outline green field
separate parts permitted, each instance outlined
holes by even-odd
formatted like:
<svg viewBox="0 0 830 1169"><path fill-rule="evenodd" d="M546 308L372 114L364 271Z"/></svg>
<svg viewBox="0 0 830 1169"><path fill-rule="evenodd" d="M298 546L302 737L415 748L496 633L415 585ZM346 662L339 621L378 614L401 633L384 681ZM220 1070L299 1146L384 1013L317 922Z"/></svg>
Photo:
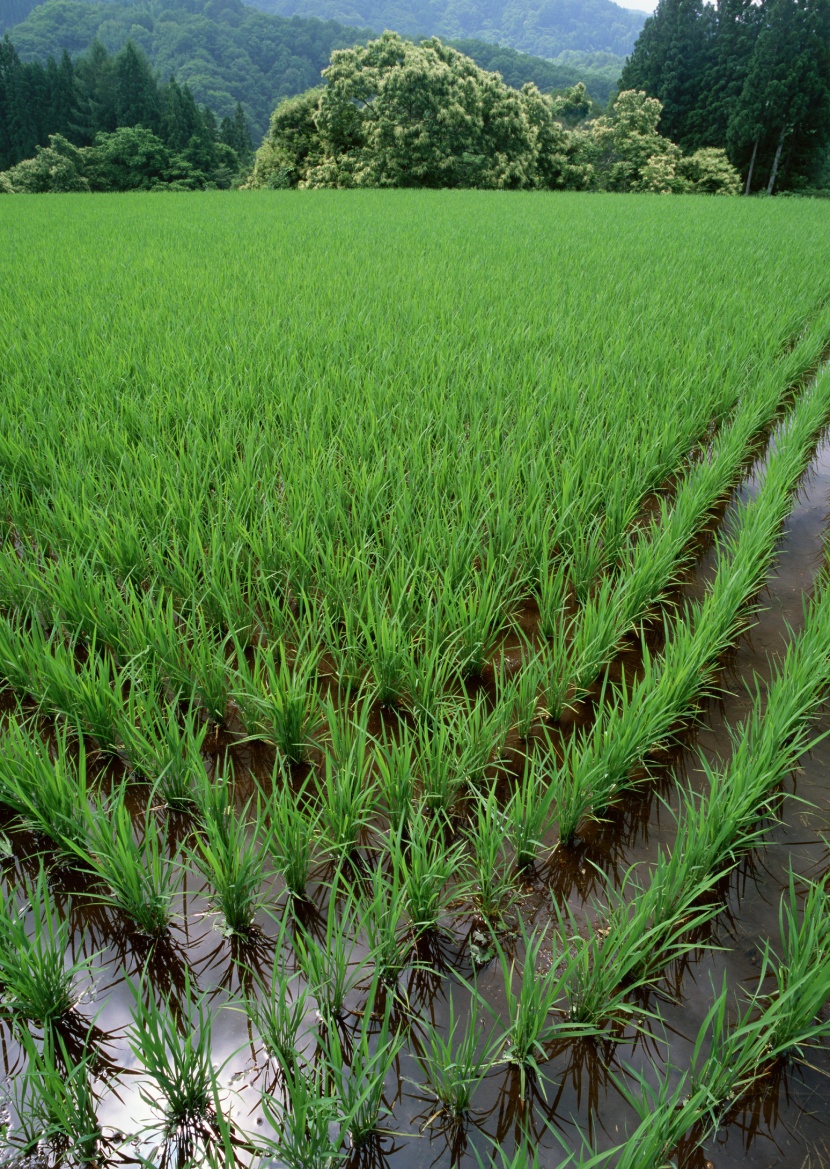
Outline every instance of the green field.
<svg viewBox="0 0 830 1169"><path fill-rule="evenodd" d="M781 784L808 747L830 678L830 582L818 571L804 615L719 762L672 768L676 743L688 743L777 558L781 530L830 418L830 209L817 201L393 191L20 197L0 209L0 774L4 908L0 916L0 1032L11 1103L3 1156L42 1150L45 1164L368 1166L533 1165L617 1165L635 1169L702 1165L697 1149L772 1072L830 1036L830 900L821 877L784 889L773 936L755 938L756 982L705 986L700 1032L678 1065L665 1017L716 943L728 874L761 844L768 818L781 813ZM623 810L653 785L666 802L659 848L615 834ZM710 572L694 595L687 586L705 552Z"/></svg>

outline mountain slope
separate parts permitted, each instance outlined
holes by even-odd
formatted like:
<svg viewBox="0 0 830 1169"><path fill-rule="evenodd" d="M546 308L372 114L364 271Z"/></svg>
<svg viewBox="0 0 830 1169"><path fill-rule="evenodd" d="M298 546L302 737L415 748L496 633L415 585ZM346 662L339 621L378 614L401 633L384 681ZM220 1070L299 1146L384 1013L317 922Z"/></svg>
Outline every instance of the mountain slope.
<svg viewBox="0 0 830 1169"><path fill-rule="evenodd" d="M320 20L271 16L234 0L47 0L11 29L10 36L21 60L45 60L49 56L59 58L64 48L73 56L85 51L96 37L113 53L130 38L144 50L163 81L172 76L189 85L198 104L208 104L219 118L233 115L237 100L243 104L255 142L265 134L271 112L279 101L320 83L320 71L327 66L332 50L369 40L375 33ZM466 41L458 46L485 68L502 72L508 84L517 86L533 80L544 90L563 88L583 79L595 100L605 103L619 71L613 64L594 71L582 69L576 61L559 64L482 42Z"/></svg>
<svg viewBox="0 0 830 1169"><path fill-rule="evenodd" d="M285 16L298 15L333 19L343 23L397 31L410 36L439 36L445 39L473 38L501 44L528 53L551 58L566 50L591 52L602 51L624 56L630 53L647 14L623 8L609 0L251 0L261 10Z"/></svg>

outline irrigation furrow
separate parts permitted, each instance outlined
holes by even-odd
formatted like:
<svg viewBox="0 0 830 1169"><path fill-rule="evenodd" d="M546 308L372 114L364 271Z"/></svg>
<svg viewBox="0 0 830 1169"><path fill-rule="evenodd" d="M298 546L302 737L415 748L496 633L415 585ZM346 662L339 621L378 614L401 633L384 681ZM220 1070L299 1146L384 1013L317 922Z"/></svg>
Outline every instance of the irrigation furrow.
<svg viewBox="0 0 830 1169"><path fill-rule="evenodd" d="M565 843L573 838L586 814L598 815L626 786L634 769L665 739L679 722L693 714L696 704L715 678L718 659L738 633L747 601L757 592L774 553L779 530L788 510L790 496L809 459L815 437L826 420L830 401L830 371L824 370L779 431L763 484L755 498L739 510L733 535L721 542L717 574L705 599L671 624L665 650L658 662L646 657L643 677L622 689L617 705L603 705L590 731L573 736L565 747L563 762L556 776L560 839Z"/></svg>
<svg viewBox="0 0 830 1169"><path fill-rule="evenodd" d="M810 726L830 685L830 578L826 569L807 612L803 631L789 644L784 661L775 671L764 698L758 694L747 719L733 732L734 751L728 765L719 770L704 763L707 785L702 793L686 790L676 817L676 836L670 852L661 850L645 884L633 869L583 937L576 934L572 918L568 923L579 956L566 983L569 1019L581 1021L587 1029L608 1024L618 1008L626 1011L631 988L654 984L668 965L692 947L686 941L691 931L707 923L723 909L716 889L745 853L762 842L767 818L772 816L781 783L810 745Z"/></svg>

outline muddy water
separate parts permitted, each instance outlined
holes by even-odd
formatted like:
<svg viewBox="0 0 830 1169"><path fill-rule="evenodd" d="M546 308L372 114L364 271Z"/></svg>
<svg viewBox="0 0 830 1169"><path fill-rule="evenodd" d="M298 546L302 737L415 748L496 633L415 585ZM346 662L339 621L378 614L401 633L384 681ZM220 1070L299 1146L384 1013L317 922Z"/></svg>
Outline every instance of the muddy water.
<svg viewBox="0 0 830 1169"><path fill-rule="evenodd" d="M815 879L830 863L823 836L830 834L830 738L808 755L789 787L806 803L784 800L781 824L770 828L765 849L750 856L729 883L726 912L718 919L714 941L724 949L706 952L678 977L678 1002L659 1001L665 1029L649 1040L633 1033L620 1036L621 1042L570 1044L550 1053L543 1084L531 1085L523 1103L518 1077L502 1066L492 1069L475 1093L473 1114L463 1123L451 1124L437 1114L415 1054L421 1035L417 1024L387 1083L388 1131L351 1163L406 1169L475 1165L498 1145L509 1156L522 1125L531 1128L544 1169L554 1169L585 1135L597 1150L617 1144L638 1120L612 1080L630 1065L654 1080L652 1064L685 1067L692 1041L725 975L731 987L753 987L757 980L759 942L777 936L779 896L788 883L788 868ZM198 877L182 869L170 941L149 951L107 911L86 904L76 880L57 871L51 880L58 905L72 893L73 957L91 956L91 975L81 982L80 1015L100 1027L99 1118L110 1133L134 1133L154 1115L139 1093L137 1061L129 1045L133 985L145 966L158 991L180 998L187 970L194 985L207 995L213 1012L213 1053L231 1117L244 1129L263 1136L270 1130L258 1107L259 1092L272 1084L273 1074L235 999L257 970L268 980L283 903L278 882L269 890L273 916L263 911L259 944L239 953L216 928ZM709 702L697 731L648 787L613 812L607 825L579 848L555 858L526 891L525 909L540 923L550 919L550 898L566 899L579 916L595 888L593 862L618 877L630 865L652 860L658 844L671 845L674 826L660 799L672 806L677 775L695 780L700 750L711 760L729 756L728 725L737 723L749 707L748 680L768 677L769 661L781 657L791 630L800 629L803 599L821 562L830 501L830 441L819 447L784 530L777 568L768 581L754 625L725 663L722 697ZM794 1065L741 1108L704 1148L682 1157L687 1169L779 1166L808 1169L830 1164L830 1118L821 1104L827 1097L830 1057L817 1050L806 1065ZM423 967L403 978L413 1008L425 1019L446 1025L449 994L463 1019L469 1004L471 918L454 916L442 938L419 955ZM490 961L478 975L478 986L494 1016L504 1019L504 989L498 964ZM23 1070L20 1054L9 1030L0 1023L0 1067L9 1093ZM14 853L3 863L9 881L34 870L32 842L15 836ZM701 595L711 575L715 556L709 551L682 590L687 600ZM151 1141L122 1149L128 1158L138 1152L155 1160ZM758 484L750 477L737 492L731 508L750 495ZM323 912L327 903L323 872L312 899ZM118 1087L109 1086L106 1059L122 1072ZM483 1036L497 1027L485 1014L478 1021ZM358 1012L363 998L358 988L347 1005ZM324 929L311 907L308 928ZM356 1015L346 1015L344 1033L356 1024ZM830 712L816 733L830 729ZM74 1037L82 1043L86 1022Z"/></svg>

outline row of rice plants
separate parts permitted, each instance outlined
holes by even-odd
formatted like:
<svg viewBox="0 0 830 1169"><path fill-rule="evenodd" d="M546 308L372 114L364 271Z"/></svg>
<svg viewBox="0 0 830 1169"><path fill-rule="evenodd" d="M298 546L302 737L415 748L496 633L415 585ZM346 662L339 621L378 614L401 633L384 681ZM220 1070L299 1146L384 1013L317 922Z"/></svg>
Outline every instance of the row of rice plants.
<svg viewBox="0 0 830 1169"><path fill-rule="evenodd" d="M705 600L668 624L666 649L660 659L645 658L643 676L630 684L623 682L618 700L603 703L592 727L568 740L559 776L558 816L560 837L565 843L573 839L584 816L598 816L626 786L635 767L646 759L648 752L664 743L678 723L694 714L697 702L714 680L720 655L733 642L741 626L745 607L763 582L794 489L810 458L816 435L826 421L830 399L830 374L823 372L780 429L762 484L755 498L738 510L734 532L721 541L717 573Z"/></svg>

